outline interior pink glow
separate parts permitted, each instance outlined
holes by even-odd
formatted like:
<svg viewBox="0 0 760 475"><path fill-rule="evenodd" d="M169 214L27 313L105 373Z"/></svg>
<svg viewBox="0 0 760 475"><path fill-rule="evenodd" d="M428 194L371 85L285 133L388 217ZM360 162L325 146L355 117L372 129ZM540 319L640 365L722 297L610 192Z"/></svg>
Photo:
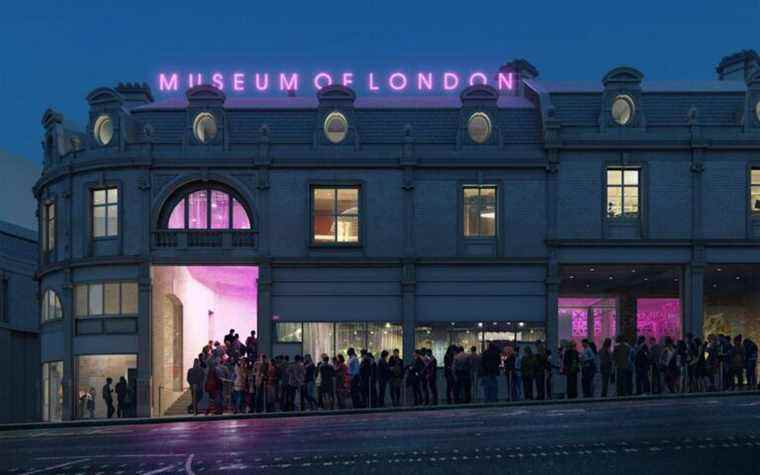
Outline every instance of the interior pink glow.
<svg viewBox="0 0 760 475"><path fill-rule="evenodd" d="M251 227L250 220L247 213L241 203L234 199L233 200L233 207L232 211L233 219L233 229L250 229Z"/></svg>
<svg viewBox="0 0 760 475"><path fill-rule="evenodd" d="M215 190L212 190L211 195L211 229L226 229L230 227L229 222L229 213L230 209L229 194Z"/></svg>
<svg viewBox="0 0 760 475"><path fill-rule="evenodd" d="M207 193L204 189L190 194L188 197L189 203L189 211L188 215L189 219L189 229L207 229Z"/></svg>
<svg viewBox="0 0 760 475"><path fill-rule="evenodd" d="M654 337L659 341L667 335L675 339L681 338L681 319L680 300L677 298L643 298L637 300L637 333L639 336Z"/></svg>
<svg viewBox="0 0 760 475"><path fill-rule="evenodd" d="M614 299L602 298L559 298L559 336L561 340L573 340L577 342L587 338L592 339L599 348L605 339L609 338L614 339L616 332L616 322L617 314ZM592 328L588 329L590 323Z"/></svg>
<svg viewBox="0 0 760 475"><path fill-rule="evenodd" d="M160 266L152 268L160 281L168 279L171 283L167 290L181 302L183 315L183 368L191 368L194 359L209 339L221 341L230 329L234 328L244 342L250 331L257 329L257 290L258 266Z"/></svg>
<svg viewBox="0 0 760 475"><path fill-rule="evenodd" d="M173 209L169 219L168 226L169 229L184 229L185 225L185 220L184 222L185 214L185 200L183 199L175 205L174 209Z"/></svg>

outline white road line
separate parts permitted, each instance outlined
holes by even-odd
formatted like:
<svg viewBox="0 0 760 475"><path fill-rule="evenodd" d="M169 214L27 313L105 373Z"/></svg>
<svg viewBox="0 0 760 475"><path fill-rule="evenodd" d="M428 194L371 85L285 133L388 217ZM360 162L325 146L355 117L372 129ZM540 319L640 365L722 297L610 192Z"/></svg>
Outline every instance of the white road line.
<svg viewBox="0 0 760 475"><path fill-rule="evenodd" d="M194 457L194 454L190 454L187 459L185 463L185 472L189 475L195 475L194 471L192 469L192 461Z"/></svg>
<svg viewBox="0 0 760 475"><path fill-rule="evenodd" d="M88 459L101 458L133 458L156 457L185 457L185 454L177 454L172 453L168 454L123 454L101 455L92 455L88 457ZM48 460L65 459L69 459L73 456L46 456L44 457L36 457L35 460Z"/></svg>
<svg viewBox="0 0 760 475"><path fill-rule="evenodd" d="M147 472L142 475L152 475L160 473L166 472L175 468L177 467L174 467L176 466L171 464L164 467L148 472Z"/></svg>
<svg viewBox="0 0 760 475"><path fill-rule="evenodd" d="M88 458L85 458L77 460L60 464L59 465L51 466L35 470L23 473L25 475L29 475L33 474L47 471L54 470L72 465L82 462L88 461Z"/></svg>

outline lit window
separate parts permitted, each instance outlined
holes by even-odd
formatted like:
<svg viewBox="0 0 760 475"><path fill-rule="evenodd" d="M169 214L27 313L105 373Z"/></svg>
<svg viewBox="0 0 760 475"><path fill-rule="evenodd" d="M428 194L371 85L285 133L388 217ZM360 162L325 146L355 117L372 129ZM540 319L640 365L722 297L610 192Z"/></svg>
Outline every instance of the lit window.
<svg viewBox="0 0 760 475"><path fill-rule="evenodd" d="M334 111L327 115L324 121L324 132L329 141L335 144L342 142L346 138L348 129L348 123L346 118L341 112Z"/></svg>
<svg viewBox="0 0 760 475"><path fill-rule="evenodd" d="M302 343L303 331L302 324L299 322L277 322L276 326L277 342L280 343Z"/></svg>
<svg viewBox="0 0 760 475"><path fill-rule="evenodd" d="M103 114L97 118L93 129L93 133L98 143L103 146L108 145L112 140L114 132L112 119L109 115Z"/></svg>
<svg viewBox="0 0 760 475"><path fill-rule="evenodd" d="M59 299L56 293L51 290L46 290L43 294L41 305L41 319L43 323L50 321L62 319L62 307Z"/></svg>
<svg viewBox="0 0 760 475"><path fill-rule="evenodd" d="M624 95L619 95L613 100L611 114L614 121L618 124L622 126L628 125L631 121L635 112L635 108L633 100L630 96Z"/></svg>
<svg viewBox="0 0 760 475"><path fill-rule="evenodd" d="M614 168L607 168L607 218L637 218L639 215L639 169Z"/></svg>
<svg viewBox="0 0 760 475"><path fill-rule="evenodd" d="M751 169L750 201L750 207L752 214L760 216L760 168L756 169Z"/></svg>
<svg viewBox="0 0 760 475"><path fill-rule="evenodd" d="M477 112L472 114L468 120L467 127L468 133L471 140L476 143L481 144L485 143L490 137L492 130L491 121L488 115L482 112Z"/></svg>
<svg viewBox="0 0 760 475"><path fill-rule="evenodd" d="M463 229L465 237L496 237L497 193L496 186L492 185L465 185L463 188Z"/></svg>
<svg viewBox="0 0 760 475"><path fill-rule="evenodd" d="M756 118L759 123L760 121L760 101L759 99L756 103L755 110Z"/></svg>
<svg viewBox="0 0 760 475"><path fill-rule="evenodd" d="M316 187L312 189L312 242L316 244L357 244L359 240L359 187Z"/></svg>
<svg viewBox="0 0 760 475"><path fill-rule="evenodd" d="M42 420L46 422L62 421L63 403L63 361L53 361L51 362L46 362L42 364Z"/></svg>
<svg viewBox="0 0 760 475"><path fill-rule="evenodd" d="M103 399L103 390L107 383L108 378L112 379L110 390L114 391L112 395L113 399L117 399L115 391L116 386L123 377L127 388L133 399L127 411L132 411L141 403L137 389L136 373L137 367L137 356L133 354L99 354L76 356L76 387L78 400L94 395L95 404L89 408L86 404L76 404L76 417L81 418L104 418L108 416L107 407ZM134 416L134 412L127 412L127 416Z"/></svg>
<svg viewBox="0 0 760 475"><path fill-rule="evenodd" d="M94 238L109 237L113 237L118 235L118 188L110 188L106 189L92 190L92 216L93 220L92 233Z"/></svg>
<svg viewBox="0 0 760 475"><path fill-rule="evenodd" d="M136 282L105 282L103 283L79 284L75 286L75 301L76 317L105 316L123 315L130 316L138 314L138 287Z"/></svg>
<svg viewBox="0 0 760 475"><path fill-rule="evenodd" d="M231 193L217 189L208 188L189 192L182 195L179 200L172 200L173 208L166 221L165 227L169 229L251 229L251 221L245 206Z"/></svg>
<svg viewBox="0 0 760 475"><path fill-rule="evenodd" d="M208 112L201 112L195 116L193 123L193 132L194 136L199 143L209 143L217 136L217 124L214 115Z"/></svg>
<svg viewBox="0 0 760 475"><path fill-rule="evenodd" d="M43 209L43 219L42 230L43 236L42 240L43 252L49 252L54 250L55 244L55 203L47 203Z"/></svg>

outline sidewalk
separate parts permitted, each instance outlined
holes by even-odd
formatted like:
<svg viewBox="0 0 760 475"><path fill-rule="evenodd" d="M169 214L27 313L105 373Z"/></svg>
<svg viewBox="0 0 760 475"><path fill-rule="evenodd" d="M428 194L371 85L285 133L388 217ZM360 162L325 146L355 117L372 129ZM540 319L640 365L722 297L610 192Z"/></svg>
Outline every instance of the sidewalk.
<svg viewBox="0 0 760 475"><path fill-rule="evenodd" d="M606 403L627 401L712 398L754 395L760 396L760 390L745 391L669 394L600 398L592 398L537 400L508 402L460 404L450 405L392 407L314 411L304 411L242 414L169 416L152 418L139 418L79 420L45 423L41 422L0 424L0 431L25 430L60 428L92 427L146 424L159 424L194 421L210 421L252 419L262 419L300 417L315 417L329 415L339 415L374 414L398 412L432 411L508 407L523 407L553 405L575 405L587 403Z"/></svg>

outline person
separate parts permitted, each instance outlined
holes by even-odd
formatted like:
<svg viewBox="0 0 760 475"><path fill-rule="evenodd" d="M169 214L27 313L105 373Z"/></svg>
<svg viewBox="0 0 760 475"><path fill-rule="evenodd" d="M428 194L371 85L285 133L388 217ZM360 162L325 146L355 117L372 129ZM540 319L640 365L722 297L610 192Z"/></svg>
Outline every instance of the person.
<svg viewBox="0 0 760 475"><path fill-rule="evenodd" d="M501 360L500 353L494 343L490 342L486 350L482 355L480 359L480 364L481 382L483 389L485 402L492 403L497 401L498 391L498 384L497 377Z"/></svg>
<svg viewBox="0 0 760 475"><path fill-rule="evenodd" d="M303 390L305 383L305 367L303 363L303 357L300 355L295 355L294 362L289 370L289 388L290 392L289 399L290 410L295 410L295 404L296 394L300 394ZM302 412L304 409L303 400L301 400L300 409Z"/></svg>
<svg viewBox="0 0 760 475"><path fill-rule="evenodd" d="M465 352L463 347L459 345L454 360L454 367L456 383L456 403L470 403L471 399L471 378L470 359Z"/></svg>
<svg viewBox="0 0 760 475"><path fill-rule="evenodd" d="M240 358L234 366L235 376L233 390L232 407L233 405L233 413L244 412L245 406L245 401L244 397L248 382L248 373L247 360L244 358Z"/></svg>
<svg viewBox="0 0 760 475"><path fill-rule="evenodd" d="M226 347L230 347L234 339L235 333L235 329L230 329L229 334L225 335L224 340L223 340Z"/></svg>
<svg viewBox="0 0 760 475"><path fill-rule="evenodd" d="M125 400L127 395L127 384L126 379L122 376L119 380L115 387L115 391L117 396L117 417L124 418L122 417L127 417L127 404Z"/></svg>
<svg viewBox="0 0 760 475"><path fill-rule="evenodd" d="M205 377L205 374L200 364L200 360L196 358L193 363L193 367L188 370L186 379L191 391L191 402L187 409L189 414L191 411L194 415L198 415L199 404L202 398L203 392L203 385Z"/></svg>
<svg viewBox="0 0 760 475"><path fill-rule="evenodd" d="M613 350L613 361L615 366L616 376L616 396L625 396L630 395L632 371L630 365L630 356L631 348L622 336L618 335L615 340L616 344Z"/></svg>
<svg viewBox="0 0 760 475"><path fill-rule="evenodd" d="M533 352L530 346L525 346L523 349L524 354L521 360L521 365L522 385L524 397L525 400L533 400L533 391L535 372L535 361L533 357Z"/></svg>
<svg viewBox="0 0 760 475"><path fill-rule="evenodd" d="M213 410L215 414L223 414L222 383L223 378L220 375L222 371L221 366L216 358L211 358L208 362L208 369L204 386L204 388L208 395L209 403L204 414L208 415Z"/></svg>
<svg viewBox="0 0 760 475"><path fill-rule="evenodd" d="M91 419L95 417L95 408L96 392L94 387L90 387L90 388L87 394L86 404L86 408L89 413Z"/></svg>
<svg viewBox="0 0 760 475"><path fill-rule="evenodd" d="M267 381L269 370L268 368L269 364L267 357L267 355L262 353L257 361L254 365L254 369L256 389L256 399L255 406L257 412L262 412L268 404L266 390L268 386Z"/></svg>
<svg viewBox="0 0 760 475"><path fill-rule="evenodd" d="M419 350L415 350L413 354L413 359L407 370L407 386L410 387L413 394L413 403L415 407L422 403L421 380L425 367L422 357Z"/></svg>
<svg viewBox="0 0 760 475"><path fill-rule="evenodd" d="M389 352L385 350L380 352L380 357L376 365L376 372L378 389L377 394L377 407L384 407L386 390L390 376L390 371L388 363Z"/></svg>
<svg viewBox="0 0 760 475"><path fill-rule="evenodd" d="M420 386L424 405L429 405L431 396L429 384L428 369L429 360L428 358L426 349L423 347L419 349L422 360L424 367L420 375Z"/></svg>
<svg viewBox="0 0 760 475"><path fill-rule="evenodd" d="M348 368L345 361L345 357L341 354L338 354L335 360L335 376L334 380L335 388L335 400L337 403L339 409L346 409L346 402L350 393L350 379L348 373Z"/></svg>
<svg viewBox="0 0 760 475"><path fill-rule="evenodd" d="M744 362L748 389L753 390L757 389L758 382L757 381L757 375L756 371L758 356L758 347L754 341L748 337L743 340L743 346Z"/></svg>
<svg viewBox="0 0 760 475"><path fill-rule="evenodd" d="M250 332L250 336L247 337L245 344L246 352L250 361L256 361L258 352L258 344L255 330Z"/></svg>
<svg viewBox="0 0 760 475"><path fill-rule="evenodd" d="M514 350L512 346L506 346L504 350L505 357L504 358L504 372L505 376L506 398L507 401L512 401L516 400L515 372L516 358Z"/></svg>
<svg viewBox="0 0 760 475"><path fill-rule="evenodd" d="M653 337L649 337L649 367L651 391L652 394L657 394L661 393L662 387L660 366L659 363L663 349L663 345L657 342L657 340Z"/></svg>
<svg viewBox="0 0 760 475"><path fill-rule="evenodd" d="M580 356L581 370L582 393L584 398L592 398L594 394L593 387L593 382L596 370L595 363L595 356L587 338L581 341L582 349Z"/></svg>
<svg viewBox="0 0 760 475"><path fill-rule="evenodd" d="M391 402L394 407L398 407L401 403L401 392L403 381L404 369L404 365L398 349L394 349L392 355L389 360L391 394Z"/></svg>
<svg viewBox="0 0 760 475"><path fill-rule="evenodd" d="M427 357L427 364L426 375L428 382L428 386L430 390L431 396L431 403L436 406L438 402L437 375L437 360L433 353L431 348L426 349Z"/></svg>
<svg viewBox="0 0 760 475"><path fill-rule="evenodd" d="M733 339L733 344L728 352L730 369L729 382L729 389L734 389L741 390L744 385L744 381L743 374L746 363L744 355L744 350L742 342L742 335L738 335Z"/></svg>
<svg viewBox="0 0 760 475"><path fill-rule="evenodd" d="M480 375L481 365L481 357L478 353L476 346L471 346L469 355L470 379L470 391L474 390L477 397L479 379ZM472 400L472 395L471 393L468 400Z"/></svg>
<svg viewBox="0 0 760 475"><path fill-rule="evenodd" d="M322 361L318 368L320 382L319 389L318 398L320 402L325 408L334 409L335 405L335 368L330 363L330 357L326 354L322 354Z"/></svg>
<svg viewBox="0 0 760 475"><path fill-rule="evenodd" d="M361 355L359 375L360 383L360 397L361 405L358 407L371 407L374 401L373 392L375 367L374 362L373 355L363 348L360 352Z"/></svg>
<svg viewBox="0 0 760 475"><path fill-rule="evenodd" d="M447 350L444 356L444 376L446 383L446 403L451 404L455 401L455 380L453 366L456 349L455 345L450 345Z"/></svg>
<svg viewBox="0 0 760 475"><path fill-rule="evenodd" d="M545 346L541 341L536 341L536 350L533 356L534 362L534 379L536 390L535 399L542 400L546 399L547 375L550 374L550 369Z"/></svg>
<svg viewBox="0 0 760 475"><path fill-rule="evenodd" d="M678 369L677 380L677 387L679 392L686 392L688 388L688 377L689 353L687 343L683 340L678 340L676 347L676 365Z"/></svg>
<svg viewBox="0 0 760 475"><path fill-rule="evenodd" d="M282 360L280 356L275 356L275 358L271 360L268 366L268 371L266 379L266 412L273 412L279 403L281 409L282 405L280 386Z"/></svg>
<svg viewBox="0 0 760 475"><path fill-rule="evenodd" d="M317 401L314 396L315 392L315 383L316 367L313 362L312 358L310 354L306 354L303 359L304 377L304 382L301 388L301 406L302 410L306 407L306 403L308 403L310 409L314 410L318 408Z"/></svg>
<svg viewBox="0 0 760 475"><path fill-rule="evenodd" d="M571 340L567 345L563 355L563 372L566 376L567 380L566 389L566 395L567 399L573 399L577 398L577 380L580 367L579 360L579 355L576 349L576 342Z"/></svg>
<svg viewBox="0 0 760 475"><path fill-rule="evenodd" d="M523 383L523 360L525 352L521 347L515 346L515 376L514 380L515 384L515 400L522 400L524 396Z"/></svg>
<svg viewBox="0 0 760 475"><path fill-rule="evenodd" d="M603 342L602 347L599 353L599 361L601 380L601 397L605 399L608 395L609 384L612 371L612 357L611 348L612 342L610 338L606 338Z"/></svg>
<svg viewBox="0 0 760 475"><path fill-rule="evenodd" d="M634 364L636 377L636 395L648 394L651 390L649 378L650 357L649 352L649 348L646 342L646 336L639 336L635 350Z"/></svg>
<svg viewBox="0 0 760 475"><path fill-rule="evenodd" d="M668 336L669 337L665 337L664 347L661 353L660 365L661 371L664 375L665 385L669 393L676 393L676 383L678 374L675 350L672 338Z"/></svg>
<svg viewBox="0 0 760 475"><path fill-rule="evenodd" d="M349 357L348 365L348 369L350 384L350 390L353 409L362 407L361 390L360 362L353 347L346 350Z"/></svg>

